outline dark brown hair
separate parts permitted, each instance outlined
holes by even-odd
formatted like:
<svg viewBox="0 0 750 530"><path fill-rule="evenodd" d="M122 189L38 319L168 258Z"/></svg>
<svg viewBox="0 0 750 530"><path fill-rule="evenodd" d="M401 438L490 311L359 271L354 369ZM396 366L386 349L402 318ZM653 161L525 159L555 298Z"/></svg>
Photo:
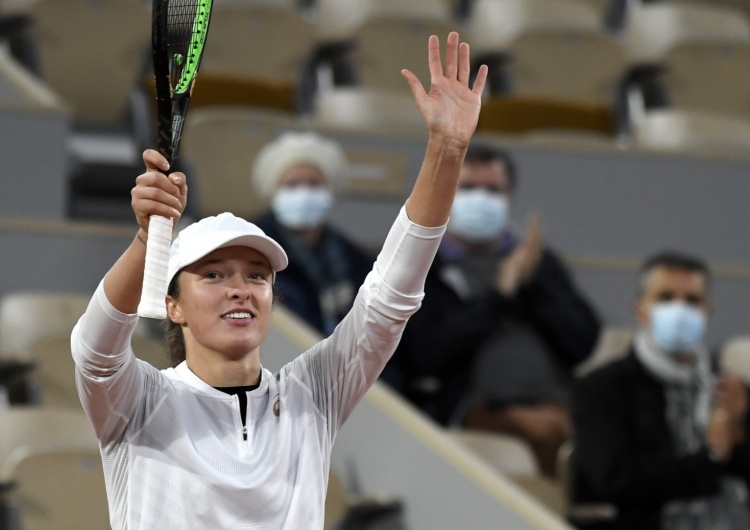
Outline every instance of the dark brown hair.
<svg viewBox="0 0 750 530"><path fill-rule="evenodd" d="M165 345L167 354L172 367L179 365L186 357L185 344L183 332L180 324L175 323L168 316L164 321ZM176 300L179 299L180 291L178 279L181 273L179 271L173 278L170 283L167 291L169 296Z"/></svg>
<svg viewBox="0 0 750 530"><path fill-rule="evenodd" d="M709 267L706 262L699 258L680 251L666 250L655 253L648 257L643 263L640 268L637 296L640 297L643 293L646 280L649 274L655 269L661 267L699 274L703 275L706 280L706 285L710 287L711 279L711 272Z"/></svg>
<svg viewBox="0 0 750 530"><path fill-rule="evenodd" d="M504 166L508 179L510 190L512 193L516 190L518 183L518 179L516 165L510 154L506 151L498 147L488 143L478 142L473 142L468 148L464 160L464 164L490 164L494 162L500 162Z"/></svg>

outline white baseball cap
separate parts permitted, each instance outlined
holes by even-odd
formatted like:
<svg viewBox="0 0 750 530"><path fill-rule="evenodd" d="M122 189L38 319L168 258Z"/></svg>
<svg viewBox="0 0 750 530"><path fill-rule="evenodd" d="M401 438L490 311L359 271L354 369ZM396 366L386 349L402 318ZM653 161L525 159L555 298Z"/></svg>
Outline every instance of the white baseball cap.
<svg viewBox="0 0 750 530"><path fill-rule="evenodd" d="M276 241L265 234L258 226L232 214L226 212L215 216L207 217L188 226L180 232L171 245L168 271L167 284L171 283L172 279L181 269L195 262L217 249L232 246L245 246L259 251L267 258L275 277L275 273L286 268L288 264L288 258L284 250Z"/></svg>

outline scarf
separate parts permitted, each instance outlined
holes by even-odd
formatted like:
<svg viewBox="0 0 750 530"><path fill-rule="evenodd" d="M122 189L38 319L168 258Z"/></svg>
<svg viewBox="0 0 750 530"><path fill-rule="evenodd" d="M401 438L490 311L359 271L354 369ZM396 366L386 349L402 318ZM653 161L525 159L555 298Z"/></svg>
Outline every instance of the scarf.
<svg viewBox="0 0 750 530"><path fill-rule="evenodd" d="M662 382L665 392L666 407L665 412L676 454L682 456L697 452L705 442L713 405L713 389L716 381L711 371L709 353L703 345L692 351L692 363L681 363L668 353L661 351L646 332L639 330L634 343L635 355L649 373ZM750 528L750 512L747 505L748 495L747 485L740 479L726 476L721 479L720 491L710 497L674 501L664 504L662 511L662 530L746 530Z"/></svg>

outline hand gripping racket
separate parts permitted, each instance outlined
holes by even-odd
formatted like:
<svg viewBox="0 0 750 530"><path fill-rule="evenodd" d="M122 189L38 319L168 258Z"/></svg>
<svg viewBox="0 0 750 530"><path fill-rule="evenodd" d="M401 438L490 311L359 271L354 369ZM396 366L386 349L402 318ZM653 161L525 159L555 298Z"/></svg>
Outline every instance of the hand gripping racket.
<svg viewBox="0 0 750 530"><path fill-rule="evenodd" d="M212 8L212 0L153 0L152 27L152 53L157 104L158 130L158 150L171 165L176 159L185 117L203 52ZM166 281L173 225L173 220L152 214L149 224L146 258L141 298L138 310L139 316L162 319L166 317L165 297L168 289Z"/></svg>

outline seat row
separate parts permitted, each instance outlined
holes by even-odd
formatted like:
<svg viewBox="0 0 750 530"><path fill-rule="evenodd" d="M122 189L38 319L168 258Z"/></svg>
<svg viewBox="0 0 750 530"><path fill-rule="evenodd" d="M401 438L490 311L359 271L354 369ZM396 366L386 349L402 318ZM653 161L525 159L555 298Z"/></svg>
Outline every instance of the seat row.
<svg viewBox="0 0 750 530"><path fill-rule="evenodd" d="M474 24L484 19L506 24L506 29L483 33L501 39L494 53L488 43L484 59L491 63L492 78L478 128L488 134L527 134L536 131L580 131L600 141L673 150L683 149L716 152L744 152L750 144L750 80L747 75L750 58L744 22L732 24L698 14L703 7L690 6L696 16L671 17L695 25L694 31L667 31L668 24L656 25L665 62L632 64L621 40L594 28L591 16L567 17L550 7L546 24L542 15L522 14L549 1L562 5L569 0L519 0L516 12L510 8L512 0L476 0L474 12L505 6L504 16L476 16ZM315 38L314 25L294 10L228 1L217 4L206 54L191 107L237 105L280 109L297 116L308 115L315 125L396 132L423 124L412 103L400 71L405 65L427 82L422 46L430 33L443 34L456 25L434 17L388 19L383 13L356 28L355 40L321 43ZM70 104L77 135L89 125L97 136L93 151L101 155L102 126L124 133L130 165L124 172L128 176L137 171L139 152L155 143L149 91L142 89L144 78L152 83L148 62L148 3L130 0L39 0L29 10L34 20L30 36L38 43L41 77ZM633 22L670 4L645 4L632 13ZM482 52L479 29L473 37L469 20L463 34ZM82 142L70 141L73 161L79 161ZM86 179L73 179L75 190L87 188ZM90 28L82 39L81 25Z"/></svg>
<svg viewBox="0 0 750 530"><path fill-rule="evenodd" d="M319 0L317 25L302 13L267 3L219 2L215 7L201 76L224 76L256 80L272 88L291 87L293 104L299 104L299 91L324 89L332 85L353 84L382 89L407 90L399 71L406 66L424 79L428 78L422 50L428 36L458 29L473 48L475 59L492 62L493 70L490 89L495 93L552 97L610 105L614 89L633 68L663 63L669 70L661 76L671 103L680 106L707 106L735 112L749 89L737 72L746 72L750 57L750 21L739 11L702 4L662 3L637 4L629 12L627 30L619 37L601 31L595 11L585 0L475 0L471 18L462 26L439 15L443 0L409 2ZM133 90L150 70L148 60L150 17L146 2L130 0L38 0L27 9L31 18L30 35L39 51L38 67L43 80L71 104L76 122L105 124L125 117ZM340 19L341 28L321 33L318 26L324 18ZM432 15L419 7L422 3L437 6Z"/></svg>

